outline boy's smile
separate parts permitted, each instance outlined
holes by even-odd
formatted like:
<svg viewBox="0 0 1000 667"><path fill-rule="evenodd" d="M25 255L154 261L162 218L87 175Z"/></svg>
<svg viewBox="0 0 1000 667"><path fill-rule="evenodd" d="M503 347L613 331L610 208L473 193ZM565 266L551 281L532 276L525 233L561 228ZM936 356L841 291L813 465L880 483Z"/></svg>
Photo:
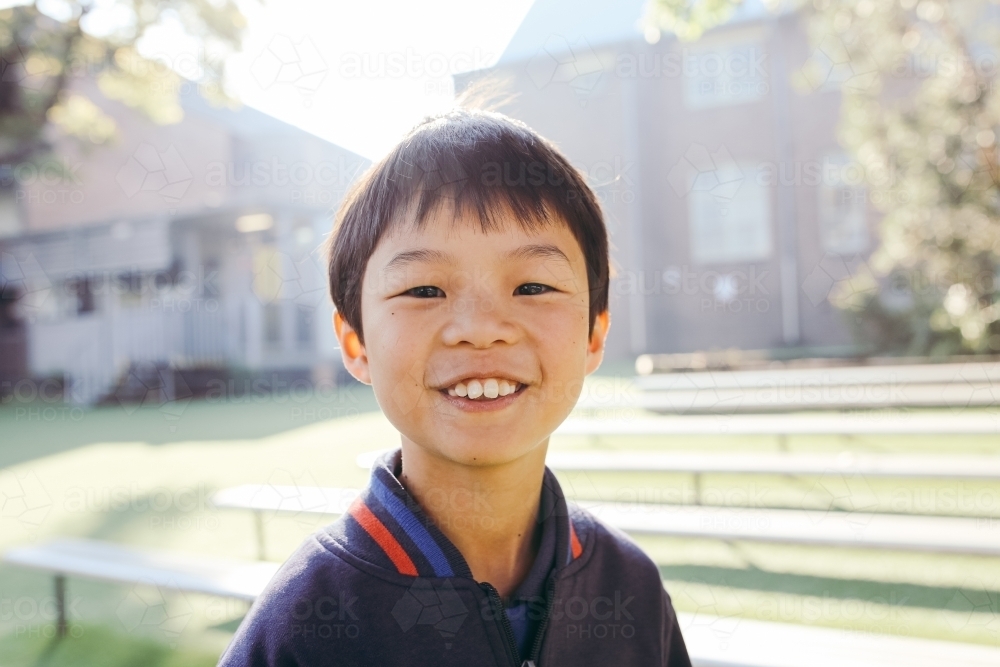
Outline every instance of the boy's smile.
<svg viewBox="0 0 1000 667"><path fill-rule="evenodd" d="M528 385L525 383L503 377L501 373L489 373L487 378L470 378L459 381L440 390L444 394L452 399L451 403L464 410L479 411L486 411L500 409L512 403Z"/></svg>
<svg viewBox="0 0 1000 667"><path fill-rule="evenodd" d="M372 383L381 408L407 441L438 457L468 465L494 465L513 461L547 442L548 436L572 410L582 389L584 376L599 366L608 322L606 312L596 319L593 336L588 337L590 299L584 254L568 225L555 219L527 230L512 215L503 217L502 228L484 233L478 217L441 209L429 215L420 227L406 221L385 234L371 256L364 275L361 302L364 342L353 357L345 344L345 362L358 379ZM348 326L341 321L337 328L343 344Z"/></svg>

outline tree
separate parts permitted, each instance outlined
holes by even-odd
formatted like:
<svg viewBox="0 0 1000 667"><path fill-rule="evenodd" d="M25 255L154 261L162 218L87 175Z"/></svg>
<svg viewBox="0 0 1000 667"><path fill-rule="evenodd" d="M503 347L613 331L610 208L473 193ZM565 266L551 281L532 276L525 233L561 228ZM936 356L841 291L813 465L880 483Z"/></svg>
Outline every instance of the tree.
<svg viewBox="0 0 1000 667"><path fill-rule="evenodd" d="M0 167L38 158L50 150L56 135L70 136L87 144L102 144L115 136L115 122L83 91L88 88L74 85L76 78L95 81L100 94L139 109L159 124L177 122L183 117L177 96L184 79L168 64L141 57L138 46L143 38L166 27L178 28L202 46L185 61L185 75L196 80L203 94L217 102L226 99L221 87L225 57L240 48L245 21L234 0L118 0L110 5L89 0L65 0L43 3L33 2L0 10Z"/></svg>
<svg viewBox="0 0 1000 667"><path fill-rule="evenodd" d="M878 230L879 244L873 255L835 289L830 300L845 312L861 344L880 352L941 355L1000 351L1000 154L997 143L1000 120L1000 15L995 0L816 0L799 8L805 14L813 55L793 76L793 83L805 94L834 78L842 91L838 139L863 169L870 198L882 214ZM725 20L740 0L714 0L710 3L681 0L655 0L646 21L653 28L679 27L678 36L688 39ZM709 23L690 8L708 4L712 9Z"/></svg>

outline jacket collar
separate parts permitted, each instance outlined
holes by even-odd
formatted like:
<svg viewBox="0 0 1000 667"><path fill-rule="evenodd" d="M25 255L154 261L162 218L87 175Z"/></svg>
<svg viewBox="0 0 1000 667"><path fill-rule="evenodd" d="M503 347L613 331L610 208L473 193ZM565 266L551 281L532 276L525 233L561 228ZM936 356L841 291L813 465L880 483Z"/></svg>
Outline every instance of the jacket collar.
<svg viewBox="0 0 1000 667"><path fill-rule="evenodd" d="M439 529L400 483L397 476L401 468L401 450L397 449L382 456L373 466L369 484L351 506L340 522L344 546L356 556L379 567L413 577L472 577L471 571L461 553ZM552 521L556 532L556 570L560 570L582 554L583 549L571 521L563 492L553 473L547 467L544 474L539 521Z"/></svg>

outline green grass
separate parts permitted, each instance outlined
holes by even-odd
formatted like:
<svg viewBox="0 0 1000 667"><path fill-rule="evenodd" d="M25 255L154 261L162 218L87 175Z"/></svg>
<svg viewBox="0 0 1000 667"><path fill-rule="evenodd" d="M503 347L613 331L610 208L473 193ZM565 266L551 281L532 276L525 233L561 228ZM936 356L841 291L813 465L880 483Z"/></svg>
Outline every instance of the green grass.
<svg viewBox="0 0 1000 667"><path fill-rule="evenodd" d="M212 667L218 662L217 652L172 646L167 643L150 639L125 635L100 625L75 625L72 635L59 639L53 638L51 626L34 626L22 628L16 632L0 637L0 663L7 667Z"/></svg>
<svg viewBox="0 0 1000 667"><path fill-rule="evenodd" d="M353 463L357 453L396 445L399 437L378 411L369 388L356 387L337 395L300 401L283 399L207 402L132 410L115 405L60 415L48 405L0 405L0 549L57 536L74 536L250 560L255 557L254 527L249 512L214 510L207 501L216 489L244 483L361 486L368 475ZM742 618L794 622L845 629L1000 645L1000 558L649 537L638 540L659 565L677 609ZM242 602L69 578L72 621L81 634L55 643L50 640L52 577L0 564L0 665L213 665L247 608ZM998 485L895 480L857 480L715 475L702 479L703 500L720 504L778 507L813 507L1000 517ZM999 439L978 436L836 437L701 436L664 438L554 438L554 449L666 449L680 451L854 451L1000 454ZM561 474L567 492L581 499L686 502L692 498L691 477L682 475ZM269 559L284 560L306 535L331 519L301 516L265 516ZM23 613L3 614L20 600ZM137 609L153 608L157 613L137 615Z"/></svg>

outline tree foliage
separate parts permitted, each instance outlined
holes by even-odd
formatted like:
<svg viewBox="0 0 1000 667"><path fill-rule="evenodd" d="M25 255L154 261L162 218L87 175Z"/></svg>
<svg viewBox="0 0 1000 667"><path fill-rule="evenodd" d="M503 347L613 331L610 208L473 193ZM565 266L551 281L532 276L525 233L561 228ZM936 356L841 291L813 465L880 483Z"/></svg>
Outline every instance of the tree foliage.
<svg viewBox="0 0 1000 667"><path fill-rule="evenodd" d="M798 89L805 94L834 85L842 92L838 140L862 168L871 200L881 214L878 247L867 261L857 261L853 274L838 284L830 299L845 311L861 343L882 352L941 355L1000 351L1000 153L997 146L1000 121L1000 13L995 2L982 0L816 0L799 8L804 13L813 54L792 77ZM705 3L682 0L654 0L647 20L664 30L685 20L684 11ZM677 32L684 39L721 21ZM720 0L712 5L716 16L726 16Z"/></svg>
<svg viewBox="0 0 1000 667"><path fill-rule="evenodd" d="M0 166L30 160L46 153L59 132L90 144L101 144L115 137L115 123L92 98L92 86L76 86L78 78L94 82L100 94L139 109L158 123L178 122L183 115L177 99L183 76L196 81L205 95L214 100L225 100L221 87L225 57L240 47L245 21L234 0L120 0L98 3L91 0L51 0L32 2L0 10ZM157 31L166 30L189 39L199 47L169 63L140 56L140 45Z"/></svg>

